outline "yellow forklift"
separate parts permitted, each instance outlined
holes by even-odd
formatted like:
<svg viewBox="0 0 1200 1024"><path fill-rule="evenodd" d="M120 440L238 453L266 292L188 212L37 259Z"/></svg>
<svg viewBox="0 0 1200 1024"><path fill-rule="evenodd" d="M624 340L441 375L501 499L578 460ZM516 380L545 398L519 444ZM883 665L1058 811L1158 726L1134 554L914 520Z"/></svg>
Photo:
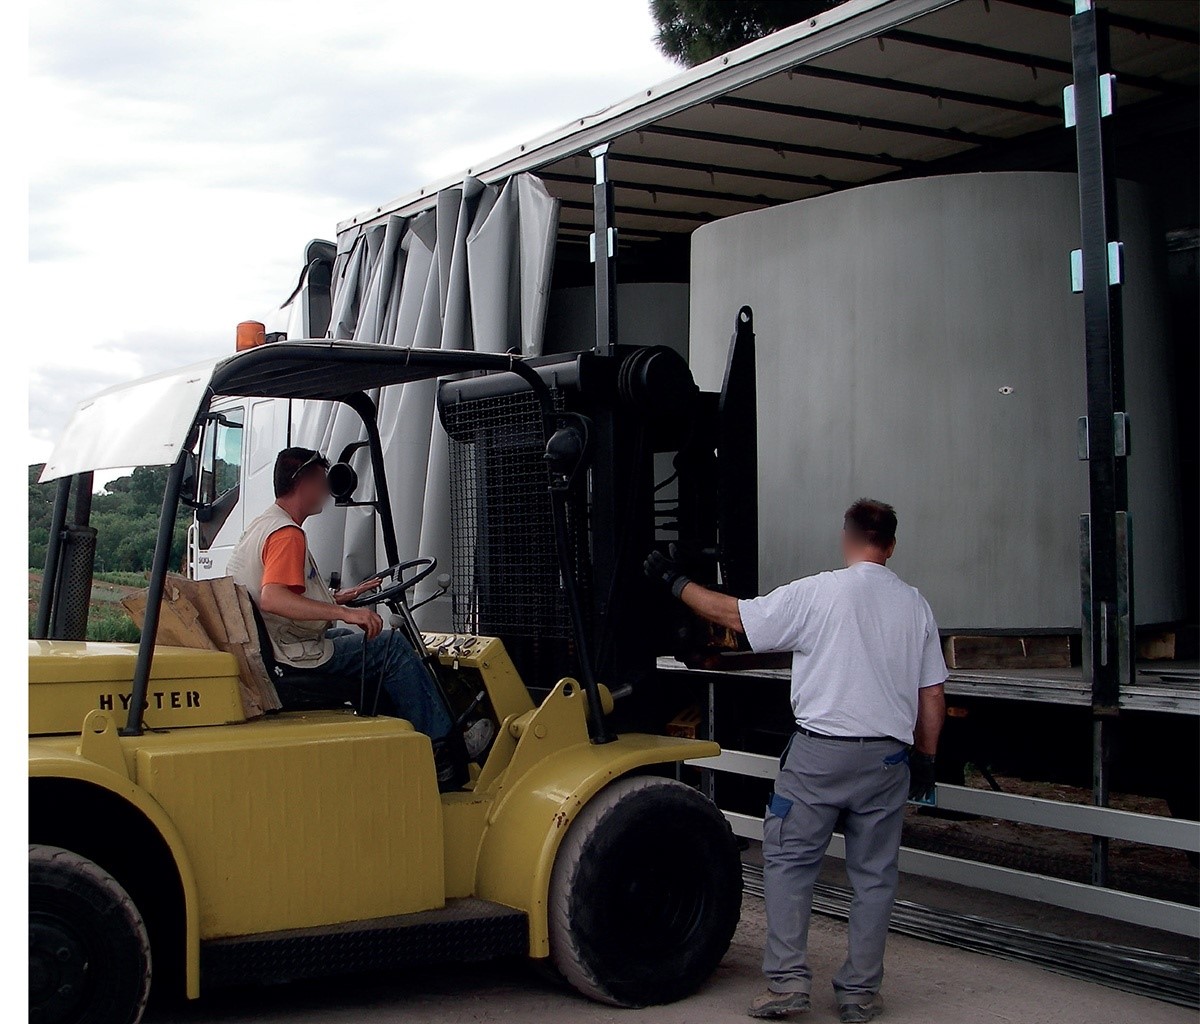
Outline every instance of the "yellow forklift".
<svg viewBox="0 0 1200 1024"><path fill-rule="evenodd" d="M666 1003L690 994L711 974L728 948L741 909L740 861L728 824L709 799L679 779L682 762L719 753L712 742L613 730L613 693L594 673L566 520L579 469L589 456L586 418L557 408L544 378L518 356L321 341L282 341L108 390L79 406L42 477L59 482L42 600L29 650L30 926L30 1020L51 1024L139 1021L153 985L195 998L214 989L441 961L469 961L520 954L548 964L587 997L622 1007ZM489 718L494 739L472 759L461 743L459 785L439 791L430 739L402 720L344 707L270 711L250 700L234 653L157 645L174 527L181 501L206 514L197 456L216 401L228 396L337 401L362 419L388 576L372 600L385 604L425 659L456 723ZM508 380L534 397L543 439L544 487L550 506L578 677L563 676L536 702L501 640L483 634L417 632L407 594L430 561L405 565L397 546L372 392L379 387L449 376ZM93 470L130 465L169 465L139 644L95 643L73 638L86 611L94 537L85 510ZM358 478L347 462L331 470L339 500L353 502ZM66 522L73 480L77 491L75 524Z"/></svg>

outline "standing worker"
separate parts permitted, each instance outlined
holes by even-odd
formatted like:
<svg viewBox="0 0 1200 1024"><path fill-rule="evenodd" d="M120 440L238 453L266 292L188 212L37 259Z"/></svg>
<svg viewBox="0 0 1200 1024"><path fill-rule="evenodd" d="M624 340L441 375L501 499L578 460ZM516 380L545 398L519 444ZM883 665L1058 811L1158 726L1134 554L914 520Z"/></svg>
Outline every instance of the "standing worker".
<svg viewBox="0 0 1200 1024"><path fill-rule="evenodd" d="M927 799L934 786L934 757L945 714L944 683L948 675L935 621L927 601L885 565L895 550L897 518L891 505L862 498L846 511L841 539L846 568L795 580L761 597L742 601L689 581L675 561L654 551L645 562L645 573L669 586L672 594L702 618L745 634L754 652L792 652L791 701L796 728L785 749L763 825L764 880L768 935L763 963L769 990L754 999L747 1012L754 1018L777 1018L809 1010L812 977L806 954L814 884L836 823L843 820L847 873L854 890L848 925L848 957L832 981L842 1022L865 1022L878 1016L886 936L896 891L900 841L906 799Z"/></svg>

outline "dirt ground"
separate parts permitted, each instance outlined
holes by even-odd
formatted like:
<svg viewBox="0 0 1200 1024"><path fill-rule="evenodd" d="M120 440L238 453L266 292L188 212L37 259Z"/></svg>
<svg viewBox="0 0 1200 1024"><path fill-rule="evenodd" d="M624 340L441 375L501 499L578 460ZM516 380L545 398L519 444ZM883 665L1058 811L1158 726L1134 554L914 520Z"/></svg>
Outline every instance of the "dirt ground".
<svg viewBox="0 0 1200 1024"><path fill-rule="evenodd" d="M764 985L759 971L765 924L762 899L747 896L734 942L715 975L698 994L670 1006L623 1011L596 1004L539 977L522 961L406 970L387 977L300 984L230 993L148 1014L146 1024L273 1024L341 1024L411 1022L454 1024L578 1022L584 1024L732 1024L746 1020L745 1007ZM1049 973L1031 965L1009 962L893 934L889 939L883 996L887 1010L881 1020L893 1024L1152 1024L1195 1024L1198 1015L1193 1011ZM810 935L810 954L815 978L813 1011L794 1019L819 1024L838 1020L829 980L845 955L845 923L814 915Z"/></svg>

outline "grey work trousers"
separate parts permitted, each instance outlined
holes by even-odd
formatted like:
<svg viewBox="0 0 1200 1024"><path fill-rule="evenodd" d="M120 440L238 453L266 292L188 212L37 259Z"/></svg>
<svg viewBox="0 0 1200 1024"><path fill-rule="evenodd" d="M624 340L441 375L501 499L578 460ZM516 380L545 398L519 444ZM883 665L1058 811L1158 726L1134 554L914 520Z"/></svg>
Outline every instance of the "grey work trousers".
<svg viewBox="0 0 1200 1024"><path fill-rule="evenodd" d="M896 891L900 839L909 782L906 745L892 739L849 741L795 733L781 759L781 770L765 817L763 846L767 939L763 965L770 989L779 992L811 992L812 976L806 955L814 885L835 824L842 817L846 851L846 870L854 892L849 915L847 958L832 981L839 1003L862 1003L880 989L887 931Z"/></svg>

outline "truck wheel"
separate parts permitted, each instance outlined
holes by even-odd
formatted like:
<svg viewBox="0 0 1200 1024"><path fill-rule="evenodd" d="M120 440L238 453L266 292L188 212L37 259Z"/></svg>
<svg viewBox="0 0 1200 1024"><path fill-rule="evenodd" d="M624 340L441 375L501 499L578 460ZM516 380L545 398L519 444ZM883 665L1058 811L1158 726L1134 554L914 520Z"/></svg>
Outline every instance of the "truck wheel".
<svg viewBox="0 0 1200 1024"><path fill-rule="evenodd" d="M30 880L29 901L29 988L30 1024L137 1024L143 1015L150 987L151 952L143 919L127 893L110 874L88 859L58 847L31 845L29 849Z"/></svg>
<svg viewBox="0 0 1200 1024"><path fill-rule="evenodd" d="M653 777L619 779L591 800L571 825L554 865L549 892L549 932L552 962L577 990L596 1000L628 1008L673 1002L693 992L711 975L728 949L741 912L741 862L729 825L714 805L694 789L676 781Z"/></svg>

